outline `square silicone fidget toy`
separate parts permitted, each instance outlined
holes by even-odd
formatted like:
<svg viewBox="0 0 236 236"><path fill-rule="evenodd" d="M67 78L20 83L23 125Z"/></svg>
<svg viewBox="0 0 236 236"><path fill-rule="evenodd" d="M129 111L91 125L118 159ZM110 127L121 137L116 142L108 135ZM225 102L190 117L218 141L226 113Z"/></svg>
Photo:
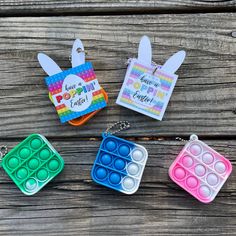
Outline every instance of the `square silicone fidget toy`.
<svg viewBox="0 0 236 236"><path fill-rule="evenodd" d="M59 173L61 172L64 166L64 162L62 158L56 151L44 136L37 134L32 134L20 143L5 156L2 161L2 166L9 176L23 193L27 195L32 195L36 193L43 187Z"/></svg>
<svg viewBox="0 0 236 236"><path fill-rule="evenodd" d="M113 135L107 134L103 134L103 140L101 144L95 161L91 173L92 179L96 182L100 184L118 191L122 192L126 194L132 194L138 190L144 169L148 156L147 150L142 146L132 142L124 140Z"/></svg>
<svg viewBox="0 0 236 236"><path fill-rule="evenodd" d="M172 164L169 169L169 175L172 180L188 192L200 201L204 203L208 203L214 200L214 199L229 176L232 170L232 166L229 160L228 160L223 156L198 139L197 135L192 135L189 142L185 146L179 154L176 159Z"/></svg>

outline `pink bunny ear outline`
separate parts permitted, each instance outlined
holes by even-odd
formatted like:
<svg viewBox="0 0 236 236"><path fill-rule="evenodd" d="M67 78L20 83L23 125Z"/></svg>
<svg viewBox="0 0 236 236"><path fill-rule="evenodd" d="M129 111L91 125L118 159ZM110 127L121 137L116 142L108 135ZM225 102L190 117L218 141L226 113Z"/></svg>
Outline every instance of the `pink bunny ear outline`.
<svg viewBox="0 0 236 236"><path fill-rule="evenodd" d="M43 53L38 53L37 57L40 64L44 71L50 76L55 75L53 74L58 74L58 73L62 72L61 68L59 67L55 61L45 54Z"/></svg>
<svg viewBox="0 0 236 236"><path fill-rule="evenodd" d="M179 51L170 57L164 64L161 68L160 70L173 74L177 71L183 62L186 56L186 52L184 50L180 50L182 51Z"/></svg>
<svg viewBox="0 0 236 236"><path fill-rule="evenodd" d="M152 52L151 43L149 37L144 35L141 39L139 44L138 53L138 60L143 64L149 66L151 66L152 62Z"/></svg>

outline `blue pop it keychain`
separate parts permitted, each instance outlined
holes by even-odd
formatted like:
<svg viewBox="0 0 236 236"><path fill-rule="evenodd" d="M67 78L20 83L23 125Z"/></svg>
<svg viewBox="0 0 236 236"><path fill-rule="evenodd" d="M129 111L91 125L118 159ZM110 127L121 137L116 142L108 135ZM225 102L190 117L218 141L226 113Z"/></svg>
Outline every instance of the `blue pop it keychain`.
<svg viewBox="0 0 236 236"><path fill-rule="evenodd" d="M133 142L131 142L113 135L114 134L122 130L128 129L131 125L126 121L119 121L107 129L102 135L103 139L96 157L91 173L92 179L99 184L103 185L109 188L122 192L126 194L133 194L138 190L142 176L146 163L148 156L148 152L144 147ZM113 128L119 124L119 129L113 132L108 132Z"/></svg>

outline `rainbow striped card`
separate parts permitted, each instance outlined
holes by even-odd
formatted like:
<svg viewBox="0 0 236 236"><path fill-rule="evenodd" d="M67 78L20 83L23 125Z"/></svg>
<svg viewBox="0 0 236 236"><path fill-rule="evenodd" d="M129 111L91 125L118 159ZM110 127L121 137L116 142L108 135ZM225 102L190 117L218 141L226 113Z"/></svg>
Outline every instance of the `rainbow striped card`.
<svg viewBox="0 0 236 236"><path fill-rule="evenodd" d="M93 69L91 62L87 62L81 65L51 76L45 78L46 83L48 87L52 100L55 106L61 122L63 123L82 116L86 114L102 108L107 105L99 84Z"/></svg>
<svg viewBox="0 0 236 236"><path fill-rule="evenodd" d="M155 67L153 66L148 67L139 62L137 59L132 59L131 63L130 63L121 89L117 99L116 103L120 105L151 117L158 120L162 120L165 111L169 101L178 77L176 74L169 74L161 70L161 66L158 66L154 74L153 73Z"/></svg>

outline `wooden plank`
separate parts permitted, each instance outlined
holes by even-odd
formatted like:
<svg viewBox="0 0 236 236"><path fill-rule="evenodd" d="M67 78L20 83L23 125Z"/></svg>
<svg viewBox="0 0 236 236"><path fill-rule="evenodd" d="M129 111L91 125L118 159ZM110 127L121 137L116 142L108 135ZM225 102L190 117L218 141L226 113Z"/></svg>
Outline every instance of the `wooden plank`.
<svg viewBox="0 0 236 236"><path fill-rule="evenodd" d="M0 234L5 236L22 234L27 235L95 235L235 235L236 208L234 203L236 199L236 174L234 170L213 203L206 205L197 201L171 181L168 175L168 168L183 146L183 142L173 141L136 141L145 146L149 153L149 157L140 188L136 194L127 196L98 185L91 181L90 173L100 142L96 141L84 141L80 139L62 140L50 139L54 147L58 150L65 160L65 168L62 173L35 196L24 196L7 177L4 171L0 171L0 199L1 207ZM209 145L230 159L235 167L236 140L225 141L203 140ZM15 140L8 143L10 149L21 140Z"/></svg>
<svg viewBox="0 0 236 236"><path fill-rule="evenodd" d="M6 1L0 1L0 15L26 15L31 14L36 15L45 14L49 15L56 14L85 14L108 13L119 13L123 14L133 12L131 13L146 12L148 13L153 12L157 13L170 12L201 12L206 11L210 12L217 11L233 11L236 6L235 0L226 1L222 0L212 1L214 0L206 1L199 1L187 0L183 1L177 0L172 1L150 0L131 0L125 1L111 0L90 0L76 1L66 0L62 1L56 0L44 0L46 1L38 0L29 0L17 1L8 0Z"/></svg>
<svg viewBox="0 0 236 236"><path fill-rule="evenodd" d="M7 137L24 137L33 132L39 132L51 137L98 137L105 130L106 126L120 120L127 120L131 121L133 128L122 134L133 136L188 136L192 133L208 136L214 135L219 137L236 135L236 121L235 108L236 96L235 77L236 69L235 65L236 49L235 39L229 34L236 28L235 13L225 14L169 15L151 15L80 17L2 18L0 22L0 51L1 73L0 102L0 123L1 135ZM43 80L45 76L36 59L37 52L44 51L57 61L63 69L70 67L68 58L73 40L78 37L82 39L88 52L88 60L92 61L99 81L109 94L109 102L108 107L102 111L86 125L80 128L67 125L61 125L52 105L47 96L47 90ZM163 63L172 54L178 50L183 49L187 51L187 58L178 73L179 78L162 123L115 104L116 99L124 77L126 69L125 63L126 58L136 56L139 39L144 34L149 35L153 44L153 59L159 63Z"/></svg>

